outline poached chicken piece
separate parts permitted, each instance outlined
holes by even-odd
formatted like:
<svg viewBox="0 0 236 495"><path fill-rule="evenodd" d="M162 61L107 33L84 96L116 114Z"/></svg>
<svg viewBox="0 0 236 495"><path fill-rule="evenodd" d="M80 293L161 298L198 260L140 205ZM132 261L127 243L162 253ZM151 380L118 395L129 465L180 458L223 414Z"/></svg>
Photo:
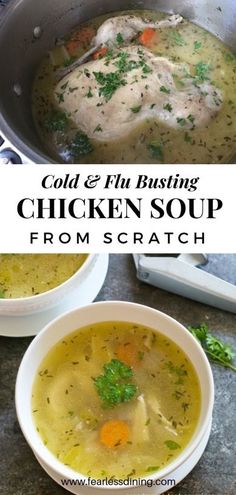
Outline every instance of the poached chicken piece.
<svg viewBox="0 0 236 495"><path fill-rule="evenodd" d="M222 94L208 79L202 80L191 74L191 67L186 64L173 63L164 57L155 56L150 50L131 45L119 51L110 50L104 58L91 61L78 67L60 81L55 88L55 100L58 108L66 112L75 125L90 137L101 141L114 140L125 136L142 122L149 118L164 123L170 127L187 131L197 127L206 126L219 111L222 104Z"/></svg>
<svg viewBox="0 0 236 495"><path fill-rule="evenodd" d="M174 27L184 20L180 15L173 15L166 19L160 21L152 22L143 19L135 16L129 15L125 15L107 19L99 28L96 35L92 40L92 44L97 47L106 45L108 46L114 44L118 35L120 35L125 42L130 41L136 37L139 32L147 28L161 29L162 28Z"/></svg>

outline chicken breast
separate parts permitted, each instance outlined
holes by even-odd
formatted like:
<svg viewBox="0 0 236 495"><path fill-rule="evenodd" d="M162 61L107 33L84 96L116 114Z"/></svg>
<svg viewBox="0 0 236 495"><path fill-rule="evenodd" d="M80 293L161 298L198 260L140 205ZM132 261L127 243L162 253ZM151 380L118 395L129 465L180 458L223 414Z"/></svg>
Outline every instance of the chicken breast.
<svg viewBox="0 0 236 495"><path fill-rule="evenodd" d="M186 64L176 64L163 57L154 56L149 50L135 46L129 46L123 51L109 53L105 58L89 62L79 67L60 81L55 90L55 100L59 108L67 113L77 127L86 133L89 137L102 141L118 139L124 136L146 119L154 119L179 130L190 130L196 127L206 126L218 113L222 104L222 94L208 79L202 80L190 75L192 69Z"/></svg>
<svg viewBox="0 0 236 495"><path fill-rule="evenodd" d="M96 35L93 39L92 43L94 46L109 45L113 44L116 40L117 35L120 34L124 41L129 41L133 39L138 33L148 27L156 29L174 27L184 20L180 15L173 15L161 21L151 22L147 20L143 20L142 18L130 15L124 15L110 18L105 21L99 28Z"/></svg>

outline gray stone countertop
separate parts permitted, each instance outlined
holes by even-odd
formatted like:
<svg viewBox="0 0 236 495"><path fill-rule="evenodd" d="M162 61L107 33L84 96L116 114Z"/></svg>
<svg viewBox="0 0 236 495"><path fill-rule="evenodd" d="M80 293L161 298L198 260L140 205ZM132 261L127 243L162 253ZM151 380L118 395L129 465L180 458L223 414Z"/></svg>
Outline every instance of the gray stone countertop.
<svg viewBox="0 0 236 495"><path fill-rule="evenodd" d="M68 493L50 479L38 463L22 435L16 417L14 403L14 388L17 371L22 357L32 338L10 338L0 337L0 440L2 460L0 467L0 495L62 495ZM196 467L183 481L168 493L168 495L235 495L236 465L235 467L236 451L235 432L236 374L231 371L216 365L212 365L215 382L215 403L212 432L205 453ZM230 343L236 348L236 320L235 315L200 304L144 284L137 280L131 255L110 255L110 263L107 278L97 300L122 300L131 301L148 305L167 313L185 325L207 322L212 332ZM236 255L210 256L210 263L211 271L217 274L220 269L221 276L236 283ZM150 488L150 495L154 495L154 491Z"/></svg>

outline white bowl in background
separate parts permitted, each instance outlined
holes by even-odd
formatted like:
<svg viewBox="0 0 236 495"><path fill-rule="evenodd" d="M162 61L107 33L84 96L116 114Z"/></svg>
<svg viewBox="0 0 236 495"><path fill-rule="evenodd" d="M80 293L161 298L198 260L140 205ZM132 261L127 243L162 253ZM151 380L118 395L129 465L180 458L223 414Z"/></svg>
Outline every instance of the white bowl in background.
<svg viewBox="0 0 236 495"><path fill-rule="evenodd" d="M55 306L60 303L62 299L83 282L94 267L98 257L98 254L89 254L85 261L77 271L69 278L66 281L52 289L37 295L26 297L18 298L0 299L0 316L18 316L27 315L43 311L47 309Z"/></svg>
<svg viewBox="0 0 236 495"><path fill-rule="evenodd" d="M190 472L201 456L205 448L210 433L214 396L214 386L211 368L204 352L199 344L184 326L165 314L149 307L127 302L113 301L95 303L64 314L46 326L31 343L22 360L18 373L16 384L16 409L18 418L23 434L38 460L48 474L61 485L61 480L80 479L86 482L87 478L60 462L46 447L36 429L32 414L31 403L32 387L38 369L43 359L51 348L60 340L77 329L103 321L123 321L141 324L161 333L171 339L184 351L194 367L199 379L201 391L201 409L198 424L190 442L178 457L164 468L147 476L148 479L175 479L176 484ZM63 487L75 494L89 494L95 488L77 486ZM102 486L101 489L107 489L112 492L121 489L140 495L140 488L116 486ZM157 485L151 489L154 494L161 494L171 487L164 485ZM150 488L142 486L142 493L150 493ZM96 490L101 487L95 486Z"/></svg>

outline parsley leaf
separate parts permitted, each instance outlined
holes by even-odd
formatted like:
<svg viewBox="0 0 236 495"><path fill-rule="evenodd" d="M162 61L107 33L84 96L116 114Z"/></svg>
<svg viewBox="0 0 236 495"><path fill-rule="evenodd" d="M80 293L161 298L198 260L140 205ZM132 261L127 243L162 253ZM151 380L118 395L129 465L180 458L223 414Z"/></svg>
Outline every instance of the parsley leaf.
<svg viewBox="0 0 236 495"><path fill-rule="evenodd" d="M73 140L70 146L71 155L75 156L84 155L89 153L93 151L93 148L91 143L88 137L84 132L80 131L78 131L75 136L74 141Z"/></svg>
<svg viewBox="0 0 236 495"><path fill-rule="evenodd" d="M158 466L149 466L148 468L147 466L146 472L153 472L161 468Z"/></svg>
<svg viewBox="0 0 236 495"><path fill-rule="evenodd" d="M171 104L168 103L164 105L163 108L163 109L169 111L167 112L172 112L173 108Z"/></svg>
<svg viewBox="0 0 236 495"><path fill-rule="evenodd" d="M160 92L167 93L165 94L170 94L170 89L166 88L165 86L161 86L160 88Z"/></svg>
<svg viewBox="0 0 236 495"><path fill-rule="evenodd" d="M121 33L118 33L116 37L117 44L120 45L124 43L124 39Z"/></svg>
<svg viewBox="0 0 236 495"><path fill-rule="evenodd" d="M187 44L186 43L184 39L177 31L173 30L172 30L169 35L171 40L177 45L179 46L183 46Z"/></svg>
<svg viewBox="0 0 236 495"><path fill-rule="evenodd" d="M93 94L90 86L89 89L86 95L88 99L89 98L92 98L93 96Z"/></svg>
<svg viewBox="0 0 236 495"><path fill-rule="evenodd" d="M188 329L191 333L198 341L201 345L206 353L210 358L213 361L218 364L231 369L236 372L236 367L231 363L236 355L232 349L230 345L227 344L221 340L213 336L209 331L208 325L203 323L196 327L190 326L189 325Z"/></svg>
<svg viewBox="0 0 236 495"><path fill-rule="evenodd" d="M134 113L139 113L142 107L142 105L138 105L140 106L132 107L129 109Z"/></svg>
<svg viewBox="0 0 236 495"><path fill-rule="evenodd" d="M199 63L195 65L195 68L196 76L199 82L203 82L204 81L209 80L208 73L209 72L211 68L210 64L200 61Z"/></svg>
<svg viewBox="0 0 236 495"><path fill-rule="evenodd" d="M104 96L107 102L108 101L110 100L114 93L118 88L127 84L125 80L123 79L122 78L119 72L113 72L106 74L105 74L101 72L93 72L94 75L97 82L101 87L99 89L99 96Z"/></svg>
<svg viewBox="0 0 236 495"><path fill-rule="evenodd" d="M163 443L171 450L175 450L181 448L181 446L177 443L176 442L171 440L168 440Z"/></svg>
<svg viewBox="0 0 236 495"><path fill-rule="evenodd" d="M118 68L119 72L125 73L128 72L132 71L132 70L137 68L140 66L139 62L133 60L129 60L130 56L129 53L122 51L117 55L116 60L113 65Z"/></svg>
<svg viewBox="0 0 236 495"><path fill-rule="evenodd" d="M195 117L191 114L189 114L187 118L194 126Z"/></svg>
<svg viewBox="0 0 236 495"><path fill-rule="evenodd" d="M102 132L102 128L100 124L98 124L94 130L93 133L98 132Z"/></svg>
<svg viewBox="0 0 236 495"><path fill-rule="evenodd" d="M202 43L198 41L195 41L194 44L194 50L197 50L201 48L202 47Z"/></svg>
<svg viewBox="0 0 236 495"><path fill-rule="evenodd" d="M226 62L231 62L236 61L235 55L233 53L229 52L225 52L224 54L224 58Z"/></svg>
<svg viewBox="0 0 236 495"><path fill-rule="evenodd" d="M178 124L182 127L186 125L186 119L185 118L177 117L176 119Z"/></svg>
<svg viewBox="0 0 236 495"><path fill-rule="evenodd" d="M133 377L133 372L131 368L122 362L116 359L112 359L111 361L103 366L104 374L99 376L94 379L94 383L99 396L103 402L105 406L109 407L113 407L118 404L129 401L136 395L137 391L136 385L127 380Z"/></svg>
<svg viewBox="0 0 236 495"><path fill-rule="evenodd" d="M67 67L71 65L77 58L78 57L72 56L70 58L66 59L66 61L64 63L64 67Z"/></svg>
<svg viewBox="0 0 236 495"><path fill-rule="evenodd" d="M61 131L61 132L65 131L68 126L69 121L67 115L63 112L59 110L52 110L47 116L45 120L44 125L46 129L48 132L52 132Z"/></svg>
<svg viewBox="0 0 236 495"><path fill-rule="evenodd" d="M56 92L56 96L58 100L58 103L64 102L64 93L62 92L63 93Z"/></svg>
<svg viewBox="0 0 236 495"><path fill-rule="evenodd" d="M151 152L152 157L158 159L159 161L163 161L164 158L163 147L161 144L154 141L147 145L148 150Z"/></svg>
<svg viewBox="0 0 236 495"><path fill-rule="evenodd" d="M192 143L192 137L189 135L190 134L186 132L184 136L184 140L187 142Z"/></svg>

